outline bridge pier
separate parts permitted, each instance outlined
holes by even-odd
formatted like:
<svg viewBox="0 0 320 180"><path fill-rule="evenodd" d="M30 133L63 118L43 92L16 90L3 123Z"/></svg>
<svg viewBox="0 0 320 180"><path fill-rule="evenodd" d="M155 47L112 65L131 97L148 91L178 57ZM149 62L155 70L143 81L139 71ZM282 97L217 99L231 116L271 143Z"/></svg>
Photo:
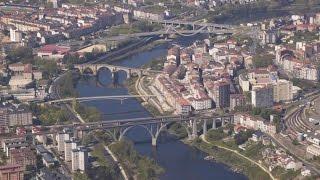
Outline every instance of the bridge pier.
<svg viewBox="0 0 320 180"><path fill-rule="evenodd" d="M114 68L111 73L112 75L111 74L113 84L117 83L117 72Z"/></svg>
<svg viewBox="0 0 320 180"><path fill-rule="evenodd" d="M198 134L197 136L197 124L195 120L194 120L192 124L192 139L193 139L197 138Z"/></svg>
<svg viewBox="0 0 320 180"><path fill-rule="evenodd" d="M216 119L213 119L212 124L212 129L216 129Z"/></svg>
<svg viewBox="0 0 320 180"><path fill-rule="evenodd" d="M98 72L98 67L95 65L93 69L93 75L96 76L97 76Z"/></svg>
<svg viewBox="0 0 320 180"><path fill-rule="evenodd" d="M203 128L203 135L206 135L207 133L207 121L208 120L204 119Z"/></svg>
<svg viewBox="0 0 320 180"><path fill-rule="evenodd" d="M132 75L131 69L128 69L127 74L127 79L130 79L131 77L131 73Z"/></svg>
<svg viewBox="0 0 320 180"><path fill-rule="evenodd" d="M156 147L157 145L157 138L156 137L152 137L152 146Z"/></svg>

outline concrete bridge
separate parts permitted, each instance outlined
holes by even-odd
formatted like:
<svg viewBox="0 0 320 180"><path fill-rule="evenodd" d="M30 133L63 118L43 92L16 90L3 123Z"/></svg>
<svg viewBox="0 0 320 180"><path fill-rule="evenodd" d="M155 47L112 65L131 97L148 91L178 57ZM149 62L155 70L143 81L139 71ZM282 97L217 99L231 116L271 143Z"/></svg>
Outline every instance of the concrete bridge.
<svg viewBox="0 0 320 180"><path fill-rule="evenodd" d="M63 128L68 128L73 129L74 136L81 137L96 130L102 130L106 132L114 141L118 141L122 140L128 131L135 127L141 127L146 130L150 136L152 140L152 145L155 146L157 145L157 140L161 132L165 131L169 125L173 123L177 123L181 125L186 131L190 140L191 140L197 137L199 133L206 134L208 129L208 124L213 124L210 126L213 130L217 128L217 124L220 123L222 127L229 123L233 123L234 119L234 115L214 116L213 115L206 117L193 117L171 116L154 117L140 118L130 119L116 120L87 123L63 125L45 126L42 128L46 130L41 134L55 134L59 131L62 131Z"/></svg>
<svg viewBox="0 0 320 180"><path fill-rule="evenodd" d="M234 29L222 28L225 26L221 26L220 29L216 29L209 26L199 26L199 28L197 29L187 30L183 30L176 28L172 26L167 26L166 28L158 31L149 32L145 32L129 34L123 34L116 36L106 38L111 41L115 41L122 40L128 38L147 37L155 36L166 35L176 34L181 36L185 36L187 37L195 35L200 33L209 34L224 35L228 35L232 34L236 32L236 29ZM203 23L200 25L204 25L207 23Z"/></svg>
<svg viewBox="0 0 320 180"><path fill-rule="evenodd" d="M98 75L99 70L105 68L109 70L112 74L113 77L115 73L115 72L122 71L126 72L127 79L128 77L129 79L132 75L136 75L140 77L144 75L147 75L151 73L161 73L161 71L158 71L140 68L134 68L128 67L118 66L107 64L82 64L78 65L75 65L74 68L79 70L81 74L82 74L87 71L89 71L94 75Z"/></svg>
<svg viewBox="0 0 320 180"><path fill-rule="evenodd" d="M170 25L171 26L180 26L184 25L185 26L190 26L194 28L192 29L196 29L196 27L208 27L212 29L233 29L237 27L238 26L234 26L225 24L205 23L199 22L188 21L178 20L154 20L148 19L147 21L151 22L152 23L157 23L162 24L166 26Z"/></svg>
<svg viewBox="0 0 320 180"><path fill-rule="evenodd" d="M104 100L109 99L122 100L130 98L137 98L146 97L148 98L153 97L157 97L154 95L117 95L115 96L94 96L86 97L72 98L68 98L53 100L45 102L43 103L47 104L62 103L64 103L71 102L75 100L79 102L89 101Z"/></svg>

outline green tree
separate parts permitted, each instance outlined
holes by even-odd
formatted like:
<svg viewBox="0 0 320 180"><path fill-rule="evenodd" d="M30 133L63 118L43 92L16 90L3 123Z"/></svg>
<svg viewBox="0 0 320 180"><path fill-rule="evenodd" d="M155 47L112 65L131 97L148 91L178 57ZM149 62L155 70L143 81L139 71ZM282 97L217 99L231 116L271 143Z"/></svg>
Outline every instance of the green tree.
<svg viewBox="0 0 320 180"><path fill-rule="evenodd" d="M268 66L273 64L273 60L274 56L272 55L265 55L267 54L259 55L261 54L254 56L253 59L253 63L254 67L259 68L263 68L268 67Z"/></svg>
<svg viewBox="0 0 320 180"><path fill-rule="evenodd" d="M15 48L8 52L7 57L10 63L22 62L23 63L31 63L33 62L33 58L32 49L28 47L22 46L18 46L20 47Z"/></svg>
<svg viewBox="0 0 320 180"><path fill-rule="evenodd" d="M251 137L254 132L254 130L250 130L250 129L246 131L242 131L234 136L235 141L237 145L243 144L245 142Z"/></svg>
<svg viewBox="0 0 320 180"><path fill-rule="evenodd" d="M52 106L47 106L43 107L37 106L39 107L32 107L34 108L33 111L36 110L37 112L37 114L36 114L43 125L49 125L60 124L65 122L69 120L69 116L67 110L65 109L60 108Z"/></svg>
<svg viewBox="0 0 320 180"><path fill-rule="evenodd" d="M34 60L34 64L39 67L43 74L43 78L45 79L49 79L58 74L59 70L59 69L55 60L35 58Z"/></svg>
<svg viewBox="0 0 320 180"><path fill-rule="evenodd" d="M74 172L76 173L73 173L73 180L90 180L90 179L87 174L78 172Z"/></svg>
<svg viewBox="0 0 320 180"><path fill-rule="evenodd" d="M261 113L261 108L255 107L252 109L252 114L255 115L260 115Z"/></svg>
<svg viewBox="0 0 320 180"><path fill-rule="evenodd" d="M65 76L63 81L60 82L59 85L61 95L65 97L77 97L78 94L74 87L76 83L72 74L72 72L68 72Z"/></svg>
<svg viewBox="0 0 320 180"><path fill-rule="evenodd" d="M210 141L218 141L226 137L226 135L227 134L223 133L223 128L219 128L217 129L213 129L207 132L207 139Z"/></svg>

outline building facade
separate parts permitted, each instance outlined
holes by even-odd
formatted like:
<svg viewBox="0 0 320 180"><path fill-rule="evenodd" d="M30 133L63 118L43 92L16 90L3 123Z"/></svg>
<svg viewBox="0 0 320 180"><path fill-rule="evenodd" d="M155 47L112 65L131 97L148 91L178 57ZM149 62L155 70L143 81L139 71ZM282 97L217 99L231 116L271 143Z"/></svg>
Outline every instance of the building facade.
<svg viewBox="0 0 320 180"><path fill-rule="evenodd" d="M266 86L262 87L254 87L252 91L251 92L251 98L253 107L272 107L273 105L273 87L271 86Z"/></svg>

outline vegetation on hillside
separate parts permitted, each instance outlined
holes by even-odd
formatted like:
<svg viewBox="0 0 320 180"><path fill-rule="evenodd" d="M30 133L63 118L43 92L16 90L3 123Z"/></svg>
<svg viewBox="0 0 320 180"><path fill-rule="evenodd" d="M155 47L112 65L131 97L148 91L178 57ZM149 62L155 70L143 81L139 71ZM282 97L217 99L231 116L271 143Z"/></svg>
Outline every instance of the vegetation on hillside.
<svg viewBox="0 0 320 180"><path fill-rule="evenodd" d="M254 67L259 68L264 68L268 67L268 66L273 64L273 58L276 58L272 55L266 54L257 54L259 55L255 55L253 58L253 63Z"/></svg>
<svg viewBox="0 0 320 180"><path fill-rule="evenodd" d="M260 180L268 180L270 179L269 175L258 167L247 160L239 156L232 152L224 150L219 148L214 145L210 145L203 142L199 139L196 139L192 144L196 147L214 157L215 161L223 163L228 165L232 167L232 169L236 169L244 174L251 180L259 179Z"/></svg>
<svg viewBox="0 0 320 180"><path fill-rule="evenodd" d="M60 92L59 92L61 96L66 97L77 97L78 95L78 93L75 87L77 80L72 74L72 72L66 72L68 73L64 76L63 80L58 83L58 88Z"/></svg>
<svg viewBox="0 0 320 180"><path fill-rule="evenodd" d="M94 167L91 169L90 169L88 173L90 177L96 177L96 179L121 179L120 171L117 165L108 161L105 155L105 152L104 145L100 143L96 145L91 153L92 155L96 160L100 166L98 167Z"/></svg>
<svg viewBox="0 0 320 180"><path fill-rule="evenodd" d="M148 23L147 21L134 21L133 23L129 24L124 24L117 26L111 27L108 35L111 36L116 36L122 34L129 34L143 32L149 32L156 31L161 29L161 25Z"/></svg>
<svg viewBox="0 0 320 180"><path fill-rule="evenodd" d="M139 155L139 154L134 148L134 147L133 143L125 140L110 145L110 148L115 154L119 159L121 163L124 167L126 171L127 172L132 176L136 176L137 179L142 180L151 180L158 179L157 177L165 171L161 168L161 167L157 165L155 161L147 157Z"/></svg>
<svg viewBox="0 0 320 180"><path fill-rule="evenodd" d="M41 124L43 125L47 125L62 124L68 121L69 119L69 115L66 109L63 109L63 108L50 105L42 106L32 103L31 105L30 103L30 108L34 115L39 119Z"/></svg>
<svg viewBox="0 0 320 180"><path fill-rule="evenodd" d="M80 114L80 115L85 121L90 122L96 122L101 120L102 116L100 112L97 108L90 106L89 106L82 104L79 103L74 100L72 104L73 109L78 113Z"/></svg>

